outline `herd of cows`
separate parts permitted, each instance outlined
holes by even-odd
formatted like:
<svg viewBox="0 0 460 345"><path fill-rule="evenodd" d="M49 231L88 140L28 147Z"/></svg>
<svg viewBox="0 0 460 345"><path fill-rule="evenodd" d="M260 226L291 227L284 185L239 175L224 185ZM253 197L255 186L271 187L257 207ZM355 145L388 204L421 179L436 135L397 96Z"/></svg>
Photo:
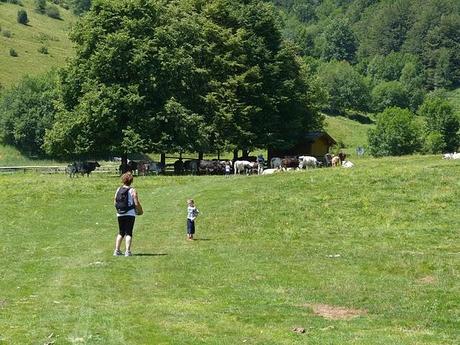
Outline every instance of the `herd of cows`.
<svg viewBox="0 0 460 345"><path fill-rule="evenodd" d="M345 153L341 153L336 156L327 154L320 160L312 156L292 156L281 158L276 156L267 162L260 156L251 156L233 161L227 160L202 160L196 159L186 160L178 159L171 165L174 169L174 174L179 175L185 174L200 175L241 174L251 175L252 174L270 174L280 171L299 169L306 169L322 167L334 167L341 166L349 168L353 167L353 163L347 161ZM130 171L134 174L144 176L154 174L156 175L165 173L167 165L160 162L150 161L139 161L129 160L127 165L120 165L118 170L120 174ZM70 177L74 177L78 174L90 176L88 175L101 165L96 161L81 161L69 164L66 170Z"/></svg>

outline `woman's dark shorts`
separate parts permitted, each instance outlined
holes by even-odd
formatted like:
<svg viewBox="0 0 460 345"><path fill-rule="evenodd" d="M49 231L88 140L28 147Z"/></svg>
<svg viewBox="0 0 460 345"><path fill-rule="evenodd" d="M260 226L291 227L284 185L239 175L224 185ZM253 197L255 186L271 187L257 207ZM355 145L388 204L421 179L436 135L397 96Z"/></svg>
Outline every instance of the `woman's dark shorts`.
<svg viewBox="0 0 460 345"><path fill-rule="evenodd" d="M127 236L133 236L133 229L135 220L135 216L120 216L122 217L118 217L119 231L119 233L122 237Z"/></svg>
<svg viewBox="0 0 460 345"><path fill-rule="evenodd" d="M195 232L195 222L189 219L187 219L187 234L194 234Z"/></svg>

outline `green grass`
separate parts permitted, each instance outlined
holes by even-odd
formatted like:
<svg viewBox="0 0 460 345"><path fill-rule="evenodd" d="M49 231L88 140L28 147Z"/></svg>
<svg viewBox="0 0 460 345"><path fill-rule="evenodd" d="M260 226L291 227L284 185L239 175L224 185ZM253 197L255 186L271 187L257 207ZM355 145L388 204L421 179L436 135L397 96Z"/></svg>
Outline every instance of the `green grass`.
<svg viewBox="0 0 460 345"><path fill-rule="evenodd" d="M460 166L459 161L446 161L437 156L410 157L362 160L352 169L333 168L256 177L139 177L134 180L146 213L136 223L132 252L145 255L128 258L112 256L116 225L112 200L119 177L101 174L86 178L70 179L62 175L16 174L0 176L0 184L7 187L0 195L2 209L0 259L0 344L42 344L52 341L56 344L407 344L458 344L460 324L459 292ZM316 303L366 310L368 314L349 320L328 320L315 314L305 305ZM194 197L201 214L197 222L197 242L185 241L185 200ZM305 327L305 335L291 332L292 327Z"/></svg>
<svg viewBox="0 0 460 345"><path fill-rule="evenodd" d="M367 134L368 130L374 126L370 124L363 124L359 122L352 120L342 116L326 116L325 127L326 132L330 134L337 142L341 142L345 144L346 150L349 153L354 153L358 146L365 147L368 145Z"/></svg>
<svg viewBox="0 0 460 345"><path fill-rule="evenodd" d="M77 18L69 12L59 6L59 10L61 14L62 20L57 20L35 12L34 0L21 0L23 7L17 5L6 3L0 3L0 84L4 87L11 86L27 74L34 75L48 71L53 67L65 65L65 60L73 54L72 44L68 38L68 30ZM17 13L20 8L26 9L29 20L28 26L17 23ZM39 53L38 49L44 46L48 49L48 54ZM9 52L12 47L18 54L18 57L12 57ZM10 32L12 37L6 37L5 32Z"/></svg>

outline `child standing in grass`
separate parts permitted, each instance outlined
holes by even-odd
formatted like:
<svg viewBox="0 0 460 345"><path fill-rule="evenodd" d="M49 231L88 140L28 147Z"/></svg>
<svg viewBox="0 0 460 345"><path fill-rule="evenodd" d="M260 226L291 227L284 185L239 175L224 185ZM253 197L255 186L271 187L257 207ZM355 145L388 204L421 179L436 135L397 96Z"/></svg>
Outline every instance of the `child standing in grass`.
<svg viewBox="0 0 460 345"><path fill-rule="evenodd" d="M196 207L193 199L188 199L187 202L187 239L189 240L193 240L193 237L195 233L195 220L199 213L199 211Z"/></svg>

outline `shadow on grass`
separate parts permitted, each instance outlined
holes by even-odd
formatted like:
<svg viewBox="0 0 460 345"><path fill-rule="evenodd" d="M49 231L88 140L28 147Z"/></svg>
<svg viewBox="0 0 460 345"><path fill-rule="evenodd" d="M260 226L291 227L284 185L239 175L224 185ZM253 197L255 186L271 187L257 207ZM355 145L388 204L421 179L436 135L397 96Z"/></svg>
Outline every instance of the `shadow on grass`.
<svg viewBox="0 0 460 345"><path fill-rule="evenodd" d="M211 239L207 238L194 238L194 241L211 241Z"/></svg>
<svg viewBox="0 0 460 345"><path fill-rule="evenodd" d="M132 255L133 256L165 256L169 254L161 253L137 253Z"/></svg>

